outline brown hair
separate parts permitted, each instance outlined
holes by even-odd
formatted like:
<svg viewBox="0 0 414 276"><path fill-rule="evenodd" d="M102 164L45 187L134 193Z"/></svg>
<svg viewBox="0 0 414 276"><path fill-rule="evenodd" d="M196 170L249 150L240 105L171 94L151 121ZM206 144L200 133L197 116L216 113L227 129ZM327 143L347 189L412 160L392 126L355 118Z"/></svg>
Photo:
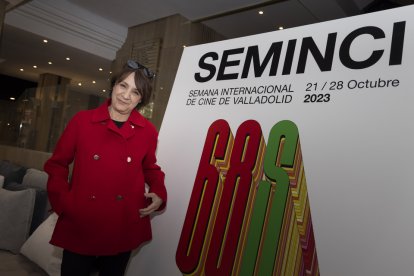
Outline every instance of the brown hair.
<svg viewBox="0 0 414 276"><path fill-rule="evenodd" d="M142 69L136 69L132 68L125 64L121 70L115 75L111 79L111 87L109 97L112 97L112 91L113 87L127 78L130 74L135 72L134 81L135 79L135 84L137 89L141 95L141 101L136 107L137 111L138 110L147 105L151 99L152 91L152 80L147 77L144 73Z"/></svg>

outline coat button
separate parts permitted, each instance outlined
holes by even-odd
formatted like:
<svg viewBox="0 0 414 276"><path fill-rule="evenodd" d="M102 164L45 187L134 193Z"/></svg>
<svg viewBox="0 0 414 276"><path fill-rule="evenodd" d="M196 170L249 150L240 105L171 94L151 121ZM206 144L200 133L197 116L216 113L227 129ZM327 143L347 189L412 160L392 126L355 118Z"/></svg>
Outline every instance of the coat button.
<svg viewBox="0 0 414 276"><path fill-rule="evenodd" d="M123 200L123 196L121 195L117 195L116 198L117 201Z"/></svg>
<svg viewBox="0 0 414 276"><path fill-rule="evenodd" d="M96 154L93 156L94 161L95 160L99 160L100 158L100 156Z"/></svg>
<svg viewBox="0 0 414 276"><path fill-rule="evenodd" d="M132 158L128 156L127 158L127 162L130 163L132 160Z"/></svg>

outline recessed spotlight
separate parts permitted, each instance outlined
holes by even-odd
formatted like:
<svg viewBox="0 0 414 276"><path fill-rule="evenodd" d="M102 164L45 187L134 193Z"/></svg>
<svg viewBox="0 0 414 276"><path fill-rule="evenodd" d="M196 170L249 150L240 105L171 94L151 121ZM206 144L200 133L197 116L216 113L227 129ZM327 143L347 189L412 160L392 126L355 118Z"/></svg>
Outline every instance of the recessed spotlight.
<svg viewBox="0 0 414 276"><path fill-rule="evenodd" d="M48 43L48 40L46 39L43 40L44 43Z"/></svg>
<svg viewBox="0 0 414 276"><path fill-rule="evenodd" d="M32 67L36 69L38 67L36 65L32 65L34 66Z"/></svg>
<svg viewBox="0 0 414 276"><path fill-rule="evenodd" d="M25 70L22 68L18 69L23 72Z"/></svg>
<svg viewBox="0 0 414 276"><path fill-rule="evenodd" d="M184 45L183 44L183 48L186 48L188 46Z"/></svg>
<svg viewBox="0 0 414 276"><path fill-rule="evenodd" d="M264 11L261 10L257 12L260 14L261 15L265 14L264 13Z"/></svg>
<svg viewBox="0 0 414 276"><path fill-rule="evenodd" d="M50 65L54 64L50 61L47 63Z"/></svg>
<svg viewBox="0 0 414 276"><path fill-rule="evenodd" d="M10 100L14 101L16 99L14 97L10 97Z"/></svg>
<svg viewBox="0 0 414 276"><path fill-rule="evenodd" d="M102 92L106 92L105 88L104 90L103 88Z"/></svg>
<svg viewBox="0 0 414 276"><path fill-rule="evenodd" d="M78 86L82 86L82 83L80 82L79 81Z"/></svg>
<svg viewBox="0 0 414 276"><path fill-rule="evenodd" d="M66 60L69 61L70 59L70 57L66 57Z"/></svg>
<svg viewBox="0 0 414 276"><path fill-rule="evenodd" d="M101 68L97 69L100 71L103 71L103 69Z"/></svg>
<svg viewBox="0 0 414 276"><path fill-rule="evenodd" d="M95 82L97 81L92 81L93 84L97 83Z"/></svg>
<svg viewBox="0 0 414 276"><path fill-rule="evenodd" d="M278 28L279 30L283 30L285 28L283 26L279 26Z"/></svg>

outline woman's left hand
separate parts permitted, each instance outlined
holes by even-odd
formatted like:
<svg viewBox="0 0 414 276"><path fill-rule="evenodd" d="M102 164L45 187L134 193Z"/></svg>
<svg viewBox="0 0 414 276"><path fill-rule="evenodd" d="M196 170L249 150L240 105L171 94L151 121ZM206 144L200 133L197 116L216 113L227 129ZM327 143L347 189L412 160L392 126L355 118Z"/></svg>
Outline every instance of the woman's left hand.
<svg viewBox="0 0 414 276"><path fill-rule="evenodd" d="M143 195L147 198L150 198L152 202L150 205L145 208L139 210L141 218L142 217L147 216L155 211L162 205L163 201L159 196L154 193L146 193Z"/></svg>

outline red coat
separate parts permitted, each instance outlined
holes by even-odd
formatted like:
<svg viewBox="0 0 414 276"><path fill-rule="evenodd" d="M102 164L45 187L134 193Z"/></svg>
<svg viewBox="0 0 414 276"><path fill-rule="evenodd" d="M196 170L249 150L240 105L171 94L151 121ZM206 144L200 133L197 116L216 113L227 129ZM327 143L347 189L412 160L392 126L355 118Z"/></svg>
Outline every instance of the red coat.
<svg viewBox="0 0 414 276"><path fill-rule="evenodd" d="M165 201L160 209L164 208L168 196L164 184L164 174L156 163L156 158L155 154L158 134L154 126L135 110L131 114L127 122L119 129L109 117L108 107L110 100L97 109L78 112L67 126L58 143L52 156L45 164L44 169L49 175L47 188L51 205L53 209L59 216L51 241L55 245L80 254L95 255L110 255L135 249L143 242L151 239L150 216L140 218L139 210L147 206L149 202L144 196L146 182L150 186L150 191L155 193ZM74 161L72 176L68 182L69 166Z"/></svg>

